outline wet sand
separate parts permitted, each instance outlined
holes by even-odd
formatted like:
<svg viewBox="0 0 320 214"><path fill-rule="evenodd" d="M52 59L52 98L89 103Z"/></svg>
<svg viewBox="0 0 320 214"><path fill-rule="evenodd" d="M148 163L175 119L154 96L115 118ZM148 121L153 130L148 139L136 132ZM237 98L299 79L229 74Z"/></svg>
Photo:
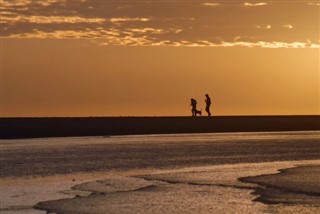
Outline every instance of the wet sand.
<svg viewBox="0 0 320 214"><path fill-rule="evenodd" d="M238 180L245 182L255 183L262 187L256 189L255 194L260 195L255 201L260 201L264 203L273 204L281 203L290 204L299 204L314 205L320 208L320 165L304 165L292 168L286 169L281 169L279 174L271 175L262 175L251 177L241 178Z"/></svg>
<svg viewBox="0 0 320 214"><path fill-rule="evenodd" d="M117 173L79 174L35 178L31 179L4 179L3 181L1 213L6 214L20 213L43 214L47 212L54 213L91 214L114 213L201 213L303 213L320 213L319 196L311 203L303 203L307 194L287 191L286 196L283 200L273 204L257 202L255 192L263 187L252 183L241 182L242 178L250 176L279 176L279 169L299 167L301 168L308 167L320 168L320 160L313 161L294 161L241 164L233 164L214 166L185 168L173 170L140 170ZM299 181L300 188L308 191L309 187L317 183L319 176L313 177L313 182L309 184L310 178L306 183L302 171L300 179L287 180L286 185L294 185ZM275 182L278 186L276 190L284 188L281 183ZM292 203L292 196L296 197L294 203ZM285 205L287 201L291 206Z"/></svg>
<svg viewBox="0 0 320 214"><path fill-rule="evenodd" d="M294 213L298 211L305 213L318 213L320 209L317 202L308 204L308 206L303 206L298 203L289 207L280 205L272 206L267 206L263 204L253 202L254 195L250 194L252 190L260 188L256 186L243 184L237 181L237 177L250 174L257 174L272 173L279 167L287 165L294 164L294 162L287 162L283 163L276 163L228 165L221 167L214 167L205 169L197 168L188 169L183 172L175 171L129 177L111 178L99 181L89 182L74 186L73 189L93 192L87 196L80 196L70 199L65 199L43 202L36 205L36 208L43 209L51 212L64 213L95 213L99 214L106 213L169 213L256 213L269 213L273 212L280 213ZM301 194L301 202L304 198L304 194Z"/></svg>
<svg viewBox="0 0 320 214"><path fill-rule="evenodd" d="M0 211L5 214L20 213L40 214L49 211L60 213L91 213L95 214L108 213L218 213L319 213L319 180L320 152L319 131L309 132L231 133L133 136L103 137L59 138L39 139L1 140L1 206Z"/></svg>

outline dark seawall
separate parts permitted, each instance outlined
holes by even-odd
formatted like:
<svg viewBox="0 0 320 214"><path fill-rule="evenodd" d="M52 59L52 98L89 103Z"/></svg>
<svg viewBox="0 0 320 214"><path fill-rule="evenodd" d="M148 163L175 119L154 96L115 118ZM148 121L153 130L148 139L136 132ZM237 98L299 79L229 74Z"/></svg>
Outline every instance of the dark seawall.
<svg viewBox="0 0 320 214"><path fill-rule="evenodd" d="M0 123L1 139L29 138L48 137L85 136L116 135L149 134L189 133L231 132L252 132L275 131L297 131L320 130L320 115L314 116L230 116L202 117L193 118L191 117L100 117L58 118L0 118Z"/></svg>

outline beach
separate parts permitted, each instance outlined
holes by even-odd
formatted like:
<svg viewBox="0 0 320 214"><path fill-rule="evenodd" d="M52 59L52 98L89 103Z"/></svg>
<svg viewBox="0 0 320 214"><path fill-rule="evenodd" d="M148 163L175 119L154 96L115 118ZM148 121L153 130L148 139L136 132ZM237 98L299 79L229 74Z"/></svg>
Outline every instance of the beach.
<svg viewBox="0 0 320 214"><path fill-rule="evenodd" d="M0 92L0 214L268 214L320 214L320 61L319 12L320 0L273 0L263 1L219 0L215 1L181 0L0 0L1 45Z"/></svg>
<svg viewBox="0 0 320 214"><path fill-rule="evenodd" d="M319 131L300 131L298 132L260 132L146 135L99 137L73 137L1 140L1 214L21 213L40 214L49 211L53 213L194 213L301 213L319 213L319 170L320 162Z"/></svg>

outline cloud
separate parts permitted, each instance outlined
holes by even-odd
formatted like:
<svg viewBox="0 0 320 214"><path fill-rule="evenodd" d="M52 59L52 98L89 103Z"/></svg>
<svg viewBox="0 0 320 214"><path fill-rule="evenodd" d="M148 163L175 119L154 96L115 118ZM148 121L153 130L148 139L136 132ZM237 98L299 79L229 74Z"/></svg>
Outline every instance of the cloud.
<svg viewBox="0 0 320 214"><path fill-rule="evenodd" d="M146 22L151 20L148 18L132 18L128 17L124 18L119 17L121 18L113 18L109 19L111 23L112 21L113 23L120 22L126 22L137 21Z"/></svg>
<svg viewBox="0 0 320 214"><path fill-rule="evenodd" d="M119 1L73 0L0 0L1 30L1 38L25 39L29 38L46 39L86 39L100 45L156 46L195 47L270 47L316 47L319 42L318 26L319 22L312 18L318 16L313 7L304 7L300 10L301 3L288 2L277 3L273 2L267 10L248 10L243 8L257 7L268 5L268 3L250 0L239 3L241 1L229 1L221 7L220 3L200 1L193 1L182 5L180 1ZM299 32L292 30L288 33L283 33L284 28L291 29L299 24ZM310 38L310 45L300 45L292 41L305 41ZM208 11L211 7L215 7L214 12ZM288 13L282 13L284 7ZM225 10L228 6L231 10ZM295 16L291 16L294 10Z"/></svg>
<svg viewBox="0 0 320 214"><path fill-rule="evenodd" d="M264 41L253 42L239 41L238 37L235 41L231 42L222 41L221 43L215 43L205 40L201 40L196 43L189 42L185 41L178 42L171 44L174 46L178 46L183 47L181 46L190 47L239 47L254 48L258 47L259 48L320 48L320 44L312 44L308 41L309 42L294 42L290 43L277 41L270 42Z"/></svg>
<svg viewBox="0 0 320 214"><path fill-rule="evenodd" d="M129 31L137 33L149 33L156 34L160 34L164 33L164 30L163 29L147 28L137 28L135 29L129 29Z"/></svg>
<svg viewBox="0 0 320 214"><path fill-rule="evenodd" d="M24 7L26 7L31 5L35 5L46 6L44 7L50 6L57 3L64 3L68 1L66 0L0 0L1 9L8 8L14 8L18 9L19 7L23 9L28 9Z"/></svg>
<svg viewBox="0 0 320 214"><path fill-rule="evenodd" d="M4 0L0 0L0 2L1 8L10 7L16 7L25 6L31 4L32 4L32 0L10 0L12 1Z"/></svg>
<svg viewBox="0 0 320 214"><path fill-rule="evenodd" d="M64 3L68 0L48 0L44 1L32 1L40 5L45 6L51 6L52 4L59 3Z"/></svg>
<svg viewBox="0 0 320 214"><path fill-rule="evenodd" d="M302 43L304 42L296 42L290 43L273 41L273 42L260 41L258 42L250 42L240 41L230 42L212 43L208 41L200 41L197 43L189 43L185 41L181 42L178 42L173 44L173 46L197 47L234 47L259 48L320 48L320 44L311 44L308 42Z"/></svg>
<svg viewBox="0 0 320 214"><path fill-rule="evenodd" d="M95 39L95 43L101 46L148 46L157 47L161 46L176 47L211 47L213 48L222 47L226 48L231 47L260 48L311 48L318 49L320 48L320 44L311 43L311 41L303 42L290 42L274 41L270 42L266 41L251 42L242 40L240 36L235 37L232 41L227 41L215 42L207 40L199 40L195 41L183 40L162 40L152 36L152 35L165 34L171 32L161 29L146 28L140 29L130 29L124 32L114 28L107 30L100 28L96 29L87 29L82 31L64 30L66 31L60 30L49 32L39 30L35 30L29 33L17 34L5 37L5 38L44 39L86 39L90 40ZM176 32L177 30L172 29L171 31ZM143 36L139 35L143 33Z"/></svg>
<svg viewBox="0 0 320 214"><path fill-rule="evenodd" d="M289 29L293 29L293 26L290 24L286 24L284 25L283 26L283 27Z"/></svg>
<svg viewBox="0 0 320 214"><path fill-rule="evenodd" d="M257 42L236 42L232 43L228 42L224 42L220 45L223 47L234 47L236 46L254 48L252 47L269 48L319 48L320 46L320 45L316 44L312 44L312 45L306 42L307 43L299 42L288 43L286 42L280 42L274 41L272 42L261 41Z"/></svg>
<svg viewBox="0 0 320 214"><path fill-rule="evenodd" d="M264 29L268 30L272 28L271 25L262 26L258 25L255 27L258 29Z"/></svg>
<svg viewBox="0 0 320 214"><path fill-rule="evenodd" d="M267 3L262 3L264 2L260 3L250 3L246 2L242 4L247 7L254 7L265 6L269 4Z"/></svg>
<svg viewBox="0 0 320 214"><path fill-rule="evenodd" d="M31 15L21 15L20 13L16 13L7 11L0 11L0 17L1 15L0 23L4 23L12 25L22 23L48 24L57 24L68 23L72 24L79 23L99 23L110 22L114 23L123 22L146 22L150 20L149 18L143 18L135 17L137 18L123 17L116 17L107 19L105 18L94 18L75 16L55 16L49 15L51 16Z"/></svg>
<svg viewBox="0 0 320 214"><path fill-rule="evenodd" d="M219 3L202 3L203 6L210 7L216 7L222 5Z"/></svg>
<svg viewBox="0 0 320 214"><path fill-rule="evenodd" d="M79 39L100 38L101 35L99 31L84 31L64 30L58 30L50 32L47 32L39 30L34 30L33 32L23 33L12 35L6 38L11 38L30 39Z"/></svg>
<svg viewBox="0 0 320 214"><path fill-rule="evenodd" d="M320 3L310 2L312 3L307 3L307 5L314 6L320 6Z"/></svg>
<svg viewBox="0 0 320 214"><path fill-rule="evenodd" d="M102 23L106 21L106 19L100 18L87 18L76 16L34 16L36 15L29 16L19 15L8 12L4 12L0 14L3 15L11 15L9 16L1 16L0 24L1 23L6 23L10 24L21 23L28 23L45 24L49 24L56 23L54 24L69 23L73 23L71 24L78 23Z"/></svg>
<svg viewBox="0 0 320 214"><path fill-rule="evenodd" d="M127 29L127 31L135 33L146 34L159 34L157 35L169 33L177 34L183 31L182 29L171 28L166 30L165 29L155 28L135 28L131 29Z"/></svg>
<svg viewBox="0 0 320 214"><path fill-rule="evenodd" d="M157 43L162 42L158 38L153 36L157 35L166 34L175 34L181 32L181 30L173 28L169 29L145 28L137 28L122 30L115 28L110 28L106 29L102 27L95 28L89 28L82 30L58 30L47 32L39 29L35 29L31 32L25 33L18 33L13 35L7 36L2 36L2 38L29 39L84 39L95 40L99 41L99 45L104 44L102 45L126 46L126 45L133 46L153 46L153 43ZM109 42L105 42L106 39Z"/></svg>

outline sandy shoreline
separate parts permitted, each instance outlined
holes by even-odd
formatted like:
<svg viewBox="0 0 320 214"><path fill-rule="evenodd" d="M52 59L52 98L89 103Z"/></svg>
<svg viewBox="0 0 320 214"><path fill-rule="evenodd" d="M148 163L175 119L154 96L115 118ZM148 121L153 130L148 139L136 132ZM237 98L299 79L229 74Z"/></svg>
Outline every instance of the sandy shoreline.
<svg viewBox="0 0 320 214"><path fill-rule="evenodd" d="M280 131L297 131L320 130L320 115L306 115L304 116L228 116L200 117L193 118L191 117L90 117L68 118L0 118L0 139L34 138L49 137L86 136L99 136L122 135L153 134L195 133L242 132L257 132Z"/></svg>
<svg viewBox="0 0 320 214"><path fill-rule="evenodd" d="M316 165L320 166L320 160L308 160L306 161L294 161L240 164L232 164L212 166L184 168L175 170L143 170L101 173L76 174L31 178L9 178L1 179L2 190L1 195L1 213L7 214L20 213L40 214L42 209L53 212L62 213L157 213L206 213L211 210L220 213L232 212L237 211L241 213L264 213L268 212L289 213L296 211L314 213L319 211L320 207L316 206L297 203L288 206L281 204L269 205L253 201L259 196L251 194L260 187L253 183L243 183L237 179L244 177L275 174L279 174L278 170L292 168L297 166ZM305 184L310 186L310 178ZM317 181L319 176L312 179ZM293 184L298 180L292 180ZM304 183L303 179L298 181ZM35 204L38 209L34 209Z"/></svg>
<svg viewBox="0 0 320 214"><path fill-rule="evenodd" d="M1 140L1 214L44 214L43 210L61 214L69 213L76 214L135 213L169 214L174 213L313 213L319 213L319 171L320 162L319 131L310 131L306 132L279 132L233 133L154 135L102 137L51 138L8 140Z"/></svg>

